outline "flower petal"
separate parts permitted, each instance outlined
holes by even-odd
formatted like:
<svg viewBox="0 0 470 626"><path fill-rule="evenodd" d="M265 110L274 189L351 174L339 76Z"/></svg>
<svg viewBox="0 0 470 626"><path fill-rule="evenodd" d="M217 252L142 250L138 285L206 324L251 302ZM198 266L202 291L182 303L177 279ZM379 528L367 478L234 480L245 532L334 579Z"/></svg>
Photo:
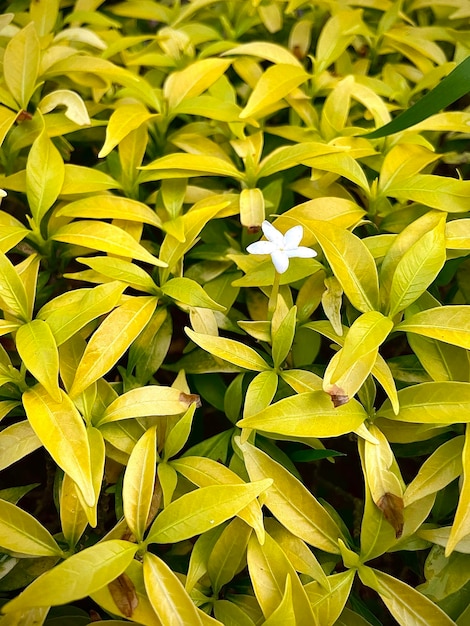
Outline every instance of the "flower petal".
<svg viewBox="0 0 470 626"><path fill-rule="evenodd" d="M284 246L284 237L280 231L279 231L271 224L265 219L262 223L262 229L265 236L269 241L275 244L278 248Z"/></svg>
<svg viewBox="0 0 470 626"><path fill-rule="evenodd" d="M251 254L271 254L278 247L270 241L258 241L247 246L246 250Z"/></svg>
<svg viewBox="0 0 470 626"><path fill-rule="evenodd" d="M291 250L286 250L285 252L290 259L295 257L300 258L312 258L318 255L315 250L305 247L301 246Z"/></svg>
<svg viewBox="0 0 470 626"><path fill-rule="evenodd" d="M277 272L280 274L284 273L288 269L289 263L289 258L285 252L280 250L274 250L271 254L272 261Z"/></svg>
<svg viewBox="0 0 470 626"><path fill-rule="evenodd" d="M287 231L284 236L284 249L288 250L292 250L298 247L303 237L303 229L302 225L296 225Z"/></svg>

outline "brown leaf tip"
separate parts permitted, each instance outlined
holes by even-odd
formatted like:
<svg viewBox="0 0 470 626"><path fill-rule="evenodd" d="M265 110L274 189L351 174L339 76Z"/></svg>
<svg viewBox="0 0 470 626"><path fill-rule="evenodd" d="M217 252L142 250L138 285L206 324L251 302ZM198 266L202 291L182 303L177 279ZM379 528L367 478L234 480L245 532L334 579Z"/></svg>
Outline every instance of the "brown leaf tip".
<svg viewBox="0 0 470 626"><path fill-rule="evenodd" d="M396 538L398 539L402 536L404 521L403 511L404 507L403 498L394 494L387 492L381 497L377 503L378 508L381 510L385 518L394 529Z"/></svg>
<svg viewBox="0 0 470 626"><path fill-rule="evenodd" d="M189 406L194 403L196 403L196 407L199 408L203 405L202 404L199 394L187 394L183 392L181 392L179 398L180 402L184 403L188 406Z"/></svg>

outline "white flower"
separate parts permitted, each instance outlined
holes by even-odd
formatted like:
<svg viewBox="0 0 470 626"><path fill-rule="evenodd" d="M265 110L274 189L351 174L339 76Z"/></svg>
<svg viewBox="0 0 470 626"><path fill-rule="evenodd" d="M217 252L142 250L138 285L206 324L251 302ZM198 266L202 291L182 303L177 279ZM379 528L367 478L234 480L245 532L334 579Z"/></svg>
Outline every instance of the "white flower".
<svg viewBox="0 0 470 626"><path fill-rule="evenodd" d="M300 224L289 229L284 235L273 226L266 219L262 224L262 229L267 241L259 241L251 244L247 247L247 251L251 254L270 254L273 263L276 270L279 274L283 273L288 269L289 263L289 259L293 257L308 258L316 257L317 253L312 249L299 245L303 237L303 228Z"/></svg>

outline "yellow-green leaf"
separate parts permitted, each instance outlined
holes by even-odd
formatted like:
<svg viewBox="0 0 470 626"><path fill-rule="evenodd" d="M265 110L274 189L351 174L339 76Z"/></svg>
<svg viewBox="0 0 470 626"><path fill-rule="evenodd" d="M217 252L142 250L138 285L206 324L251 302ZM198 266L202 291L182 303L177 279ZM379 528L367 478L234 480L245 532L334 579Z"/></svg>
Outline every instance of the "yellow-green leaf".
<svg viewBox="0 0 470 626"><path fill-rule="evenodd" d="M43 445L32 428L28 420L24 420L10 425L3 429L0 433L0 471L8 467L26 456ZM19 403L14 402L12 408Z"/></svg>
<svg viewBox="0 0 470 626"><path fill-rule="evenodd" d="M470 534L470 427L467 425L464 445L462 455L463 478L460 487L459 500L447 545L446 544L445 556L448 557L456 547L460 541Z"/></svg>
<svg viewBox="0 0 470 626"><path fill-rule="evenodd" d="M200 488L184 495L172 502L160 513L150 529L147 539L147 543L171 543L184 540L207 531L237 514L273 484L270 478L253 483L225 485L213 485Z"/></svg>
<svg viewBox="0 0 470 626"><path fill-rule="evenodd" d="M73 384L70 392L72 396L77 395L109 371L116 363L143 329L152 316L157 304L157 298L149 296L131 298L111 312L98 328L92 336L78 365Z"/></svg>
<svg viewBox="0 0 470 626"><path fill-rule="evenodd" d="M424 310L412 315L395 327L395 330L414 333L428 337L464 348L470 350L470 306L464 305L449 305L447 306L437 307Z"/></svg>
<svg viewBox="0 0 470 626"><path fill-rule="evenodd" d="M40 44L36 29L32 21L27 26L15 34L10 40L6 46L3 59L3 71L6 84L11 93L22 109L26 110L29 102L36 88L39 69L40 53Z"/></svg>
<svg viewBox="0 0 470 626"><path fill-rule="evenodd" d="M131 104L124 104L116 109L112 114L106 127L106 137L105 142L98 155L99 159L107 156L112 150L118 144L132 131L138 128L151 119L158 117L158 114L151 114L144 105L138 102L134 102Z"/></svg>
<svg viewBox="0 0 470 626"><path fill-rule="evenodd" d="M183 70L171 73L164 84L163 91L163 95L167 99L170 110L174 109L181 101L198 96L207 89L221 77L228 68L232 61L227 59L213 58L208 58L195 61L187 66Z"/></svg>
<svg viewBox="0 0 470 626"><path fill-rule="evenodd" d="M153 385L149 385L145 387L135 388L121 395L117 398L107 407L99 421L100 425L106 423L124 419L139 417L146 417L160 415L164 416L169 415L177 415L186 411L189 405L196 401L197 397L182 392L178 389L172 387Z"/></svg>
<svg viewBox="0 0 470 626"><path fill-rule="evenodd" d="M211 583L211 587L215 594L219 594L223 586L231 581L237 573L243 569L247 546L252 532L252 528L237 516L224 528L220 536L217 540L209 556L207 563L207 572Z"/></svg>
<svg viewBox="0 0 470 626"><path fill-rule="evenodd" d="M213 156L208 156L196 154L178 153L173 153L159 158L140 168L144 173L142 177L143 182L165 178L185 178L194 176L211 175L225 176L232 177L239 180L244 178L244 174L237 169L230 161Z"/></svg>
<svg viewBox="0 0 470 626"><path fill-rule="evenodd" d="M28 297L23 283L16 269L4 253L0 251L0 306L4 311L25 322L30 321L28 301Z"/></svg>
<svg viewBox="0 0 470 626"><path fill-rule="evenodd" d="M36 579L20 594L2 607L2 611L7 613L39 606L57 606L67 604L85 597L102 588L120 575L129 565L133 559L138 546L127 541L117 540L107 540L92 546L74 555Z"/></svg>
<svg viewBox="0 0 470 626"><path fill-rule="evenodd" d="M277 103L290 93L297 87L308 80L310 76L303 68L289 64L280 63L272 66L267 69L260 78L251 94L245 107L240 114L240 119L246 119L263 112L263 110Z"/></svg>
<svg viewBox="0 0 470 626"><path fill-rule="evenodd" d="M455 626L455 622L439 607L426 597L405 583L383 572L363 566L359 570L359 575L365 584L374 588L380 596L382 600L398 623L410 626ZM373 576L366 576L369 570Z"/></svg>
<svg viewBox="0 0 470 626"><path fill-rule="evenodd" d="M292 585L293 607L296 619L294 623L300 626L312 626L315 621L306 593L294 568L283 551L274 539L266 534L266 542L261 546L255 536L251 537L248 546L247 558L249 571L256 597L266 618L273 614L282 602L288 575Z"/></svg>
<svg viewBox="0 0 470 626"><path fill-rule="evenodd" d="M308 543L327 552L339 554L338 542L341 532L334 521L327 512L315 498L291 473L265 453L246 442L240 445L248 472L252 480L273 479L273 483L264 496L265 505L270 509L272 513L288 530Z"/></svg>
<svg viewBox="0 0 470 626"><path fill-rule="evenodd" d="M243 419L236 424L240 427L260 430L266 432L295 437L326 437L337 436L351 432L358 428L367 417L365 410L358 402L353 399L346 404L335 408L329 395L322 391L299 393L295 396L285 398L271 405L257 414Z"/></svg>
<svg viewBox="0 0 470 626"><path fill-rule="evenodd" d="M44 320L37 319L22 325L18 330L16 336L16 346L19 354L25 366L42 385L56 402L61 402L61 392L58 381L59 369L59 356L56 342L49 326Z"/></svg>
<svg viewBox="0 0 470 626"><path fill-rule="evenodd" d="M186 327L185 331L192 341L214 356L233 364L243 368L255 371L263 371L271 369L264 359L253 349L235 340L198 333L197 333Z"/></svg>
<svg viewBox="0 0 470 626"><path fill-rule="evenodd" d="M325 590L317 581L312 581L304 586L318 624L322 626L331 626L336 623L348 599L355 576L355 569L350 569L345 571L328 576L329 590Z"/></svg>
<svg viewBox="0 0 470 626"><path fill-rule="evenodd" d="M149 224L159 228L161 227L161 221L155 212L147 205L134 199L110 195L106 195L98 194L63 205L56 213L57 216L65 216L79 218L108 219L123 219L136 222ZM99 227L99 224L94 225Z"/></svg>
<svg viewBox="0 0 470 626"><path fill-rule="evenodd" d="M309 226L320 245L336 277L353 306L362 312L377 310L379 301L378 276L375 262L371 254L361 239L348 231L337 227L332 224L312 220Z"/></svg>
<svg viewBox="0 0 470 626"><path fill-rule="evenodd" d="M404 495L404 502L406 506L422 498L430 493L438 492L462 474L462 453L464 442L464 436L456 436L439 446L426 460L422 465L417 475L408 486Z"/></svg>
<svg viewBox="0 0 470 626"><path fill-rule="evenodd" d="M58 150L49 137L45 128L34 141L29 152L26 167L26 189L29 206L33 217L37 225L41 224L42 219L57 199L61 191L65 175L64 162Z"/></svg>
<svg viewBox="0 0 470 626"><path fill-rule="evenodd" d="M85 511L81 505L76 485L68 474L64 474L62 481L60 492L60 516L62 532L70 548L74 548L79 540L88 524L87 517Z"/></svg>
<svg viewBox="0 0 470 626"><path fill-rule="evenodd" d="M393 420L408 422L431 424L442 424L465 423L470 421L470 382L441 381L443 382L429 382L421 383L404 388L398 391L398 397L400 408L399 412L395 415L388 399L377 412L378 416Z"/></svg>
<svg viewBox="0 0 470 626"><path fill-rule="evenodd" d="M0 500L0 546L5 550L20 555L27 555L36 557L43 556L62 556L62 551L52 536L46 528L30 514L13 504L5 500Z"/></svg>
<svg viewBox="0 0 470 626"><path fill-rule="evenodd" d="M147 552L144 556L144 563L143 568L145 587L152 606L161 623L176 626L202 626L202 621L195 605L177 576L167 564L154 554Z"/></svg>
<svg viewBox="0 0 470 626"><path fill-rule="evenodd" d="M227 309L213 300L206 292L201 285L194 280L184 277L178 277L170 280L161 287L163 293L177 301L192 307L208 308L214 310L223 312Z"/></svg>
<svg viewBox="0 0 470 626"><path fill-rule="evenodd" d="M265 202L262 190L258 188L252 189L243 189L240 193L240 198L239 202L240 206L240 223L249 230L255 231L261 227L261 223L265 218Z"/></svg>
<svg viewBox="0 0 470 626"><path fill-rule="evenodd" d="M89 506L93 506L95 502L95 493L93 488L91 464L89 443L85 426L81 416L68 396L62 391L62 402L56 402L40 384L23 393L23 402L28 419L34 431L54 460L77 484L85 501Z"/></svg>
<svg viewBox="0 0 470 626"><path fill-rule="evenodd" d="M71 223L58 229L51 237L54 240L63 242L105 252L111 254L133 258L150 264L154 266L164 267L167 265L151 254L142 246L129 234L120 227L101 221L98 223L91 220L84 220Z"/></svg>
<svg viewBox="0 0 470 626"><path fill-rule="evenodd" d="M124 516L130 529L138 541L142 541L152 501L156 472L157 451L156 446L156 427L152 427L147 430L134 447L125 470L122 493Z"/></svg>

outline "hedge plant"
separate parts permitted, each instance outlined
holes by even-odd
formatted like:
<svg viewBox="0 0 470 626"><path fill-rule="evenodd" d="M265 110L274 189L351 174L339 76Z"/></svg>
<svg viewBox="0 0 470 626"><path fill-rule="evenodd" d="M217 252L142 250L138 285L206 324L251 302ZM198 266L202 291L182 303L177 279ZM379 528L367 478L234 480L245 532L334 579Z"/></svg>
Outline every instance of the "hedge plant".
<svg viewBox="0 0 470 626"><path fill-rule="evenodd" d="M0 626L40 624L84 626L100 619L110 624L177 625L464 626L470 621L470 206L469 158L470 116L466 99L387 136L370 135L429 94L470 56L469 5L465 0L194 0L188 1L12 0L0 17L0 187L4 190L0 214L0 605Z"/></svg>

